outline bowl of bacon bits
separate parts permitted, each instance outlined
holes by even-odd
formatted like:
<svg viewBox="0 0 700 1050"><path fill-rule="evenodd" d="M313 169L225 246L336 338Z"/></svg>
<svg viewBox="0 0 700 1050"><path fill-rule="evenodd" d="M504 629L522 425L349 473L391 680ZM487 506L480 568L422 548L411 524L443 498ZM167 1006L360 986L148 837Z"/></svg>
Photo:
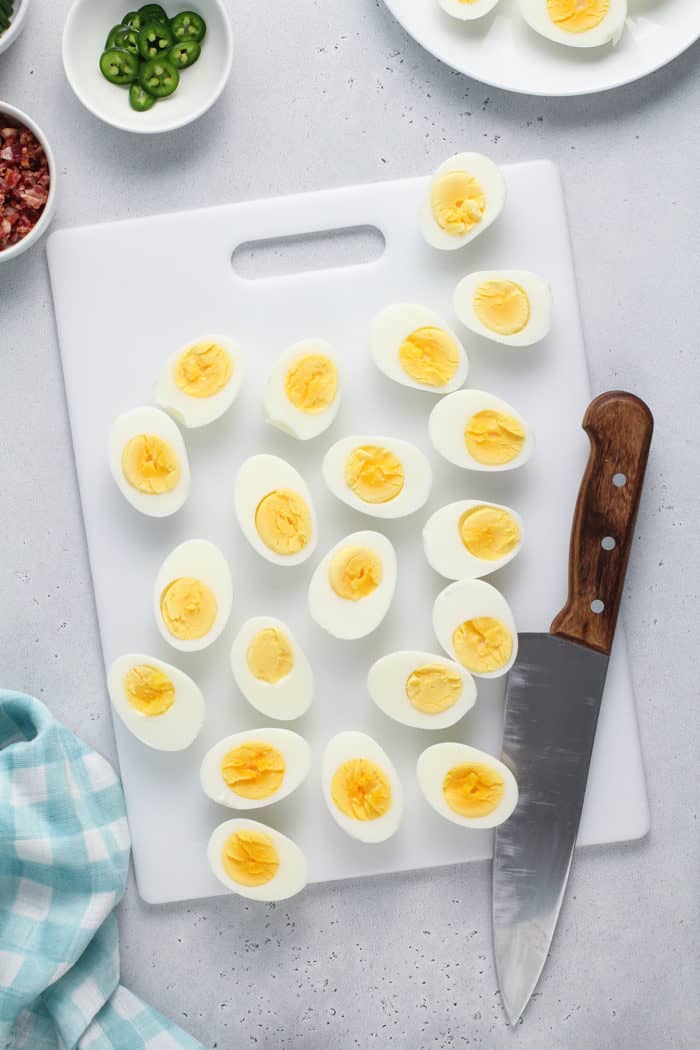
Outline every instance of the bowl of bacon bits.
<svg viewBox="0 0 700 1050"><path fill-rule="evenodd" d="M25 251L41 237L50 223L55 205L55 165L50 147L42 131L26 114L0 100L0 264Z"/></svg>

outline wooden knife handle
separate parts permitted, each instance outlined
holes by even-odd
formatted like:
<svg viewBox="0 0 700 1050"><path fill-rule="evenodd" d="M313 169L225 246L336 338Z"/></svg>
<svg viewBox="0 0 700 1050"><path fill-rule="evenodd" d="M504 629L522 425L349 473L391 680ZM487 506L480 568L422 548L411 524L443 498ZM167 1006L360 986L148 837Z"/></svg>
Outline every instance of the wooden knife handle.
<svg viewBox="0 0 700 1050"><path fill-rule="evenodd" d="M606 654L610 653L616 624L653 429L653 417L647 405L635 395L620 391L609 391L594 399L586 411L582 425L589 437L591 445L589 458L579 491L573 518L569 559L569 590L566 604L552 622L550 632Z"/></svg>

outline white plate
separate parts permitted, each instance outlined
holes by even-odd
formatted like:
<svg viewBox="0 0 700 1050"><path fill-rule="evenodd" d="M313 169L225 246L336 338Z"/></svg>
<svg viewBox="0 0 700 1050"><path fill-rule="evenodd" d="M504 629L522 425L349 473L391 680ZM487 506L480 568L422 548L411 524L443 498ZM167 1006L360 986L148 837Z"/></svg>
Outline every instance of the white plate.
<svg viewBox="0 0 700 1050"><path fill-rule="evenodd" d="M614 88L648 75L674 59L700 37L700 0L629 0L629 13L622 38L616 47L585 49L564 47L541 37L528 27L518 12L517 0L501 0L493 12L475 21L462 23L446 14L435 0L384 0L388 8L411 36L429 52L456 70L491 86L525 94L548 96L584 95Z"/></svg>

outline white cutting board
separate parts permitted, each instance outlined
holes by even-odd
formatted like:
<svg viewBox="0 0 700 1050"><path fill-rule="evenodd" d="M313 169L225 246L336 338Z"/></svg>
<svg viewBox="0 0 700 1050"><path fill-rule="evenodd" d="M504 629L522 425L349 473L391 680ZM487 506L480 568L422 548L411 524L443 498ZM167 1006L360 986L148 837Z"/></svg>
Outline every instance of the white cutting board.
<svg viewBox="0 0 700 1050"><path fill-rule="evenodd" d="M224 734L265 724L236 690L227 658L234 633L247 616L269 613L291 622L315 669L317 690L311 711L294 725L313 746L311 777L294 796L255 815L296 839L308 856L311 880L320 881L487 858L491 852L491 833L466 831L439 818L418 793L413 767L421 748L440 739L458 738L499 753L502 718L502 682L480 682L478 704L460 725L436 735L395 724L374 708L366 692L366 671L375 658L396 648L436 649L431 630L431 603L443 584L423 558L419 533L430 512L445 502L467 496L512 504L524 517L527 538L521 556L490 579L506 593L521 630L545 630L565 599L569 524L589 444L579 425L590 396L564 205L557 170L547 162L505 167L508 199L500 220L464 251L438 253L422 242L416 220L416 205L428 182L422 177L57 232L50 238L48 252L76 458L105 662L127 651L146 651L176 663L201 683L209 707L203 733L187 752L172 755L147 750L116 721L115 728L140 893L149 903L201 897L223 892L204 861L211 828L234 813L207 800L199 789L198 768L205 751ZM499 393L521 410L536 432L534 459L519 471L490 476L460 471L431 453L426 420L435 398L397 386L377 372L367 352L368 324L378 310L395 301L423 301L453 322L451 292L464 272L491 267L530 268L551 280L554 300L553 328L547 340L532 350L513 351L467 337L471 366L469 384ZM156 375L169 354L201 333L230 333L245 350L247 374L240 399L228 417L201 431L185 432L193 474L191 497L179 514L161 521L141 516L124 501L109 473L106 450L109 427L117 413L150 400ZM648 829L648 808L624 638L619 628L600 719L579 841L585 845L637 838ZM305 592L313 567L329 546L364 525L383 528L396 545L400 572L396 596L386 622L368 639L350 643L330 639L308 617ZM410 519L378 525L335 501L322 486L321 455L340 435L364 431L410 438L431 456L435 478L430 504ZM233 515L233 478L242 459L261 450L285 456L304 474L318 507L321 533L317 554L305 565L288 569L272 566L251 552ZM406 813L398 835L377 847L346 838L327 813L318 788L322 745L335 732L350 727L375 735L395 762L405 788ZM204 653L182 655L164 643L152 618L151 588L161 560L174 545L198 535L218 543L231 563L234 585L234 614L222 637ZM337 347L343 367L343 403L331 431L303 444L265 424L260 410L264 379L277 353L307 335L327 338ZM231 267L232 252L241 242L365 225L377 226L387 240L383 256L370 263L256 280L243 279Z"/></svg>

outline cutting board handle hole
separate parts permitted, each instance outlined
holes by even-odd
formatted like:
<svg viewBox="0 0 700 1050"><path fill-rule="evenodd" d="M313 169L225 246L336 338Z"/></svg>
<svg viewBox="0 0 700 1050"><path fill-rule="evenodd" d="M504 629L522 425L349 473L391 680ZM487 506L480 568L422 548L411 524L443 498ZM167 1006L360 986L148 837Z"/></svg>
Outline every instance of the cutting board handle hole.
<svg viewBox="0 0 700 1050"><path fill-rule="evenodd" d="M235 275L246 280L257 280L335 268L370 264L377 261L384 252L386 242L383 234L376 226L365 225L245 242L237 246L233 253L231 261Z"/></svg>

